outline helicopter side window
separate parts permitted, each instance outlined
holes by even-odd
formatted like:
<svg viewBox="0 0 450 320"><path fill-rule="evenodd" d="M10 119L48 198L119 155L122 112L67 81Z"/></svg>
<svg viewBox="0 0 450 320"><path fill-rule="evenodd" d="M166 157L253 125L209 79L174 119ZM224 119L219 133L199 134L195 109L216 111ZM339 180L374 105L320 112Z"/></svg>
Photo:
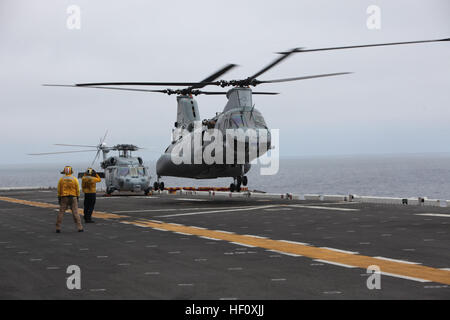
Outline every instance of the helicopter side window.
<svg viewBox="0 0 450 320"><path fill-rule="evenodd" d="M120 167L118 170L118 174L121 176L125 176L129 174L129 168L127 167Z"/></svg>
<svg viewBox="0 0 450 320"><path fill-rule="evenodd" d="M143 167L138 167L138 174L141 176L145 176L146 174L145 168Z"/></svg>

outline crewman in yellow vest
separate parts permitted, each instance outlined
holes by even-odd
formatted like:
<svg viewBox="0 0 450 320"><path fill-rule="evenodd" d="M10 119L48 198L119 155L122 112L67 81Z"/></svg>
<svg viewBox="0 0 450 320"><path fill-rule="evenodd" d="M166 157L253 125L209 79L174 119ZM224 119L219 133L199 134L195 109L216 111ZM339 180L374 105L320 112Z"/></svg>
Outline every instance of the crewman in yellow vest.
<svg viewBox="0 0 450 320"><path fill-rule="evenodd" d="M59 212L57 217L56 228L56 232L59 233L61 232L61 225L64 213L69 206L72 212L73 218L79 232L84 232L83 227L81 223L80 217L78 213L78 201L80 194L79 182L73 175L72 167L66 166L63 171L64 176L59 180L57 189L58 193L58 198L60 206Z"/></svg>
<svg viewBox="0 0 450 320"><path fill-rule="evenodd" d="M85 173L82 179L82 189L84 193L84 217L85 223L95 223L92 219L92 213L93 213L96 201L96 184L102 181L101 179L94 169L88 168Z"/></svg>

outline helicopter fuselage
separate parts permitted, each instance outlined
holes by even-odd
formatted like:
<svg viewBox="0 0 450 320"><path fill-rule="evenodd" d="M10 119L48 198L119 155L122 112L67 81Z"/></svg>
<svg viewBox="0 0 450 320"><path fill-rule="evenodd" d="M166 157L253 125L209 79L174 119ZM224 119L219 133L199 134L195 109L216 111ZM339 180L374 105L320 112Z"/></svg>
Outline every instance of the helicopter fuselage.
<svg viewBox="0 0 450 320"><path fill-rule="evenodd" d="M129 157L113 156L115 157L110 157L104 160L101 165L105 173L105 182L108 194L114 191L132 191L137 192L142 191L147 192L150 187L150 177L148 168L144 166L141 158L137 157Z"/></svg>
<svg viewBox="0 0 450 320"><path fill-rule="evenodd" d="M251 163L270 149L271 145L270 133L262 115L252 104L251 90L247 88L234 88L227 93L228 102L223 111L211 119L200 121L196 102L192 97L186 96L178 97L178 117L172 137L172 142L167 148L162 156L158 159L156 169L158 177L169 176L203 179L210 179L222 177L234 177L243 176L251 169ZM182 162L176 161L177 157L182 158Z"/></svg>

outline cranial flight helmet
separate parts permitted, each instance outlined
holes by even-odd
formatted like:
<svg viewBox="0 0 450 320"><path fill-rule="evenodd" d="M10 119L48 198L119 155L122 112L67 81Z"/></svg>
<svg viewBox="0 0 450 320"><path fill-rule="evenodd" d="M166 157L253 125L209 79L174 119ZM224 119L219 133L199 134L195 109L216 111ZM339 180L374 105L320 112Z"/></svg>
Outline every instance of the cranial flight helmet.
<svg viewBox="0 0 450 320"><path fill-rule="evenodd" d="M70 175L74 172L73 171L71 166L65 166L63 172L61 173L64 173L66 175Z"/></svg>

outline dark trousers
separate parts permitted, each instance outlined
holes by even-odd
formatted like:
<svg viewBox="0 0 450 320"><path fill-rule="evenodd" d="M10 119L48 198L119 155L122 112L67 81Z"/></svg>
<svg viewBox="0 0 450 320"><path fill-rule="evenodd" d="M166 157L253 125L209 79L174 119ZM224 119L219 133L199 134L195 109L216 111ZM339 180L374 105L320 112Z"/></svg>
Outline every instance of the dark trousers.
<svg viewBox="0 0 450 320"><path fill-rule="evenodd" d="M96 193L85 193L84 196L84 217L85 221L87 221L91 220L91 217L94 210L96 199Z"/></svg>

